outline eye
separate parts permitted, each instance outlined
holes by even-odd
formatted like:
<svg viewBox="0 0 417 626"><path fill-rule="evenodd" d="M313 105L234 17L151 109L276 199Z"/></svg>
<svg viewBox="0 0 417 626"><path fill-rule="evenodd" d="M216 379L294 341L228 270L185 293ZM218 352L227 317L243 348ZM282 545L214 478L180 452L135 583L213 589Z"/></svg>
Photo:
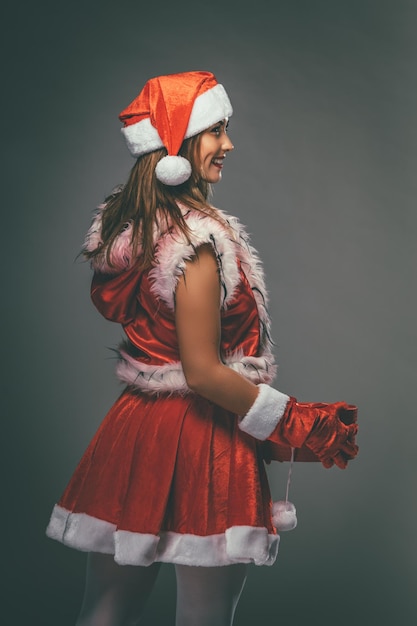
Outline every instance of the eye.
<svg viewBox="0 0 417 626"><path fill-rule="evenodd" d="M217 125L211 129L211 132L218 136L220 135L222 129L221 125Z"/></svg>

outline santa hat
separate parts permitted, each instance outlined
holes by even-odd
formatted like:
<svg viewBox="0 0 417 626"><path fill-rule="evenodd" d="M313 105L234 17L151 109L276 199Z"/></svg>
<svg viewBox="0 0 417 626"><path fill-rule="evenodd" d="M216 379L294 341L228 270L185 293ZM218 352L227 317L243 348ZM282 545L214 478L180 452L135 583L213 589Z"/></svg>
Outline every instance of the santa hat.
<svg viewBox="0 0 417 626"><path fill-rule="evenodd" d="M125 137L129 149L134 158L164 147L167 149L168 154L159 161L155 169L156 177L164 184L174 186L185 182L191 175L191 165L188 160L177 155L184 140L205 130L215 123L232 115L232 106L225 90L212 73L195 71L150 78L141 92L125 110L118 117L125 124L121 130Z"/></svg>

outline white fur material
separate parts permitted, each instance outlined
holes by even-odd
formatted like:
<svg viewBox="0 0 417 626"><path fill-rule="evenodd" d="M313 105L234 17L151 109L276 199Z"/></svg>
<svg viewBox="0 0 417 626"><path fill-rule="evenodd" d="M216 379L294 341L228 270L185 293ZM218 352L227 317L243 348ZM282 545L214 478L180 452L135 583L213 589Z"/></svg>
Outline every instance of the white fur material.
<svg viewBox="0 0 417 626"><path fill-rule="evenodd" d="M297 526L297 522L296 509L294 504L288 501L278 501L273 503L272 508L272 522L277 531L281 532L293 530Z"/></svg>
<svg viewBox="0 0 417 626"><path fill-rule="evenodd" d="M133 226L131 221L127 221L124 225L112 246L110 257L111 264L108 263L105 249L102 254L96 255L91 262L92 267L97 273L114 274L118 274L130 268L137 261L138 257L141 253L141 248L140 244L134 251L132 247L132 234ZM102 229L102 218L103 212L106 208L106 204L104 203L98 206L93 216L92 222L84 240L83 251L91 252L97 249L102 243L101 233ZM155 224L154 226L153 239L156 243L162 232ZM112 195L120 192L123 187L117 187L112 191ZM160 224L164 224L163 217Z"/></svg>
<svg viewBox="0 0 417 626"><path fill-rule="evenodd" d="M186 133L185 138L193 136L206 129L217 122L232 116L233 111L231 103L223 85L217 84L216 86L197 97L194 103Z"/></svg>
<svg viewBox="0 0 417 626"><path fill-rule="evenodd" d="M186 131L185 138L189 138L210 127L211 125L232 115L233 111L230 101L224 88L221 84L217 84L212 88L197 97L194 103ZM142 155L164 147L162 140L157 130L151 123L150 118L145 118L139 122L122 128L121 131L125 138L129 150L134 157L138 157Z"/></svg>
<svg viewBox="0 0 417 626"><path fill-rule="evenodd" d="M186 267L186 262L195 256L197 248L204 244L212 245L218 262L222 287L220 304L224 307L233 299L234 292L239 282L236 248L232 232L228 233L225 227L217 220L205 214L194 211L190 211L183 216L191 233L190 237L191 243L188 243L186 237L180 232L168 232L159 239L155 254L155 265L150 274L152 292L165 302L170 309L174 310L175 291L179 278L184 274Z"/></svg>
<svg viewBox="0 0 417 626"><path fill-rule="evenodd" d="M176 186L181 184L190 178L192 171L191 164L188 160L181 156L164 156L157 164L155 170L156 178L164 184L170 186Z"/></svg>
<svg viewBox="0 0 417 626"><path fill-rule="evenodd" d="M129 355L121 346L118 351L119 360L116 366L116 374L120 380L145 392L154 394L165 393L178 393L184 395L191 392L187 384L181 362L173 362L163 366L147 364ZM236 351L224 359L224 363L255 384L272 382L277 368L264 357L244 357L240 351Z"/></svg>
<svg viewBox="0 0 417 626"><path fill-rule="evenodd" d="M270 364L274 364L274 357L272 353L272 344L270 325L270 319L268 309L268 295L265 284L262 263L256 250L251 244L248 236L243 226L237 218L229 215L223 211L219 211L220 215L225 219L234 233L235 250L238 258L241 262L241 266L251 288L257 305L260 323L260 332L261 336L260 345L260 356L263 356Z"/></svg>
<svg viewBox="0 0 417 626"><path fill-rule="evenodd" d="M163 143L156 128L151 123L150 118L146 118L137 123L121 128L121 131L125 138L129 150L133 157L137 157L154 151L163 147Z"/></svg>
<svg viewBox="0 0 417 626"><path fill-rule="evenodd" d="M265 527L234 526L227 529L225 533L203 536L170 532L161 532L159 536L118 530L115 525L82 513L72 513L57 505L53 509L50 523L47 529L47 536L79 550L113 554L116 562L122 565L138 565L147 566L156 561L195 566L209 567L230 565L236 563L253 563L257 565L272 565L278 556L279 535L269 534Z"/></svg>
<svg viewBox="0 0 417 626"><path fill-rule="evenodd" d="M160 537L150 534L140 534L127 531L118 530L114 533L115 557L115 561L121 565L135 565L148 566L156 561L158 545L160 541Z"/></svg>
<svg viewBox="0 0 417 626"><path fill-rule="evenodd" d="M284 413L290 397L265 384L260 384L258 387L259 391L258 395L254 403L246 414L239 422L239 428L253 437L260 440L265 440L270 436Z"/></svg>
<svg viewBox="0 0 417 626"><path fill-rule="evenodd" d="M84 551L89 551L93 550L98 552L110 554L114 553L114 546L113 533L117 530L115 525L100 519L94 518L83 513L73 513L55 504L46 532L47 536L79 550Z"/></svg>

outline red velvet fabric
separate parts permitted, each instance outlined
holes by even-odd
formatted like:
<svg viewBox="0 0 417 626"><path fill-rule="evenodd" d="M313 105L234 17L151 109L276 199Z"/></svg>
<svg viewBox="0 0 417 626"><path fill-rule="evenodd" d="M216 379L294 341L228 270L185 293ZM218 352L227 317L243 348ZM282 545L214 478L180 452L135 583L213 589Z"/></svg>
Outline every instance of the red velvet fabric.
<svg viewBox="0 0 417 626"><path fill-rule="evenodd" d="M195 395L163 397L157 398L126 390L112 407L86 451L59 503L64 508L76 513L83 513L115 524L119 530L155 534L162 530L201 535L217 534L234 525L245 525L266 527L270 533L275 533L270 516L270 494L258 442L239 430L236 416Z"/></svg>
<svg viewBox="0 0 417 626"><path fill-rule="evenodd" d="M118 275L96 274L93 279L91 291L92 300L99 311L107 319L122 324L130 343L129 353L133 356L151 365L163 365L180 360L176 335L174 313L163 301L157 299L151 288L152 284L149 277L149 270L141 273L138 264L129 270ZM226 310L221 311L221 354L225 355L240 348L246 356L257 356L259 347L259 319L255 300L243 270L239 267L241 281L238 286L233 300Z"/></svg>
<svg viewBox="0 0 417 626"><path fill-rule="evenodd" d="M238 429L237 416L194 394L156 397L127 389L110 410L87 449L59 503L63 508L76 513L83 513L115 524L119 530L155 534L163 530L200 535L218 534L235 525L266 527L270 534L275 534L270 515L270 493L262 456L261 444ZM130 342L130 353L145 362L160 365L179 360L173 312L152 294L149 274L140 272L137 266L117 276L96 274L93 279L92 298L99 311L108 319L121 323ZM241 282L228 309L222 312L221 353L242 349L246 356L257 356L259 344L259 320L254 296L241 269Z"/></svg>

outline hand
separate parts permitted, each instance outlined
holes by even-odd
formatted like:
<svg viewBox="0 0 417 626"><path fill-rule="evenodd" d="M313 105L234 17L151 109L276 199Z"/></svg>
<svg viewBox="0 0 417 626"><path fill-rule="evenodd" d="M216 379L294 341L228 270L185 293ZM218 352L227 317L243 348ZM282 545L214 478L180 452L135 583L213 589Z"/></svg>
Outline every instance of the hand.
<svg viewBox="0 0 417 626"><path fill-rule="evenodd" d="M346 468L348 461L353 459L358 454L358 447L355 442L358 426L355 422L357 417L357 409L342 402L337 403L318 405L314 409L317 413L315 423L305 443L317 456L320 460L325 468L331 468L334 464L342 469Z"/></svg>
<svg viewBox="0 0 417 626"><path fill-rule="evenodd" d="M285 412L274 431L268 439L281 445L285 444L295 448L299 448L305 445L310 448L327 469L335 465L342 469L346 467L349 460L353 459L358 453L358 447L355 442L357 430L357 407L342 402L330 404L322 403L300 403L294 398L289 399Z"/></svg>

